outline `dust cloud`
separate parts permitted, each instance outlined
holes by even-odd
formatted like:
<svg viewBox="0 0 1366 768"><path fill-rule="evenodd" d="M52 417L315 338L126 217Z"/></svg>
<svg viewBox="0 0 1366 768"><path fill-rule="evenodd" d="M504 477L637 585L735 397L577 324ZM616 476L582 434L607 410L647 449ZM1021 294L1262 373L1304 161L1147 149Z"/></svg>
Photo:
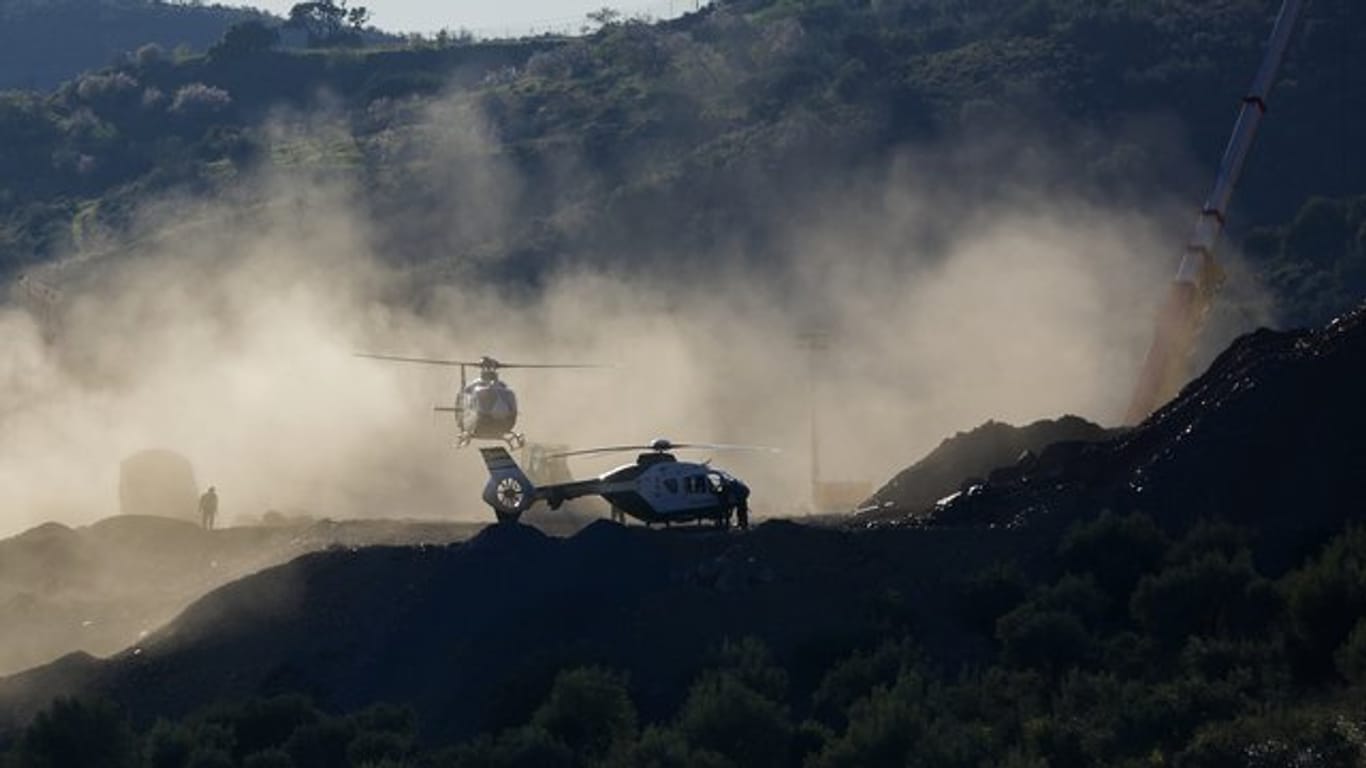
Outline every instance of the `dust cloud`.
<svg viewBox="0 0 1366 768"><path fill-rule="evenodd" d="M842 181L838 202L786 215L787 258L761 265L739 253L661 254L628 273L568 267L552 273L533 294L514 296L481 276L489 254L440 253L447 279L432 285L431 270L390 264L352 184L344 177L264 170L230 199L204 202L168 200L151 207L105 257L81 259L60 270L62 301L48 327L17 303L0 313L0 534L49 520L81 524L116 513L118 462L145 448L169 448L192 459L200 486L217 485L227 523L251 521L269 509L337 518L397 516L481 520L489 517L478 497L485 475L475 450L453 450L454 425L430 406L450 404L456 371L358 359L354 351L544 363L589 362L616 366L596 371L505 371L522 404L518 427L533 441L579 447L670 439L768 445L782 454L717 453L713 460L749 481L759 514L801 514L809 508L811 414L819 420L823 479L881 483L953 432L992 418L1019 423L1069 412L1113 424L1127 399L1180 239L1154 211L1101 206L1082 194L1013 180L989 195L961 193L923 157L905 157L896 171L869 183ZM476 114L445 102L422 127L430 150L458 183L460 197L430 211L464 233L508 223L500 204L521 180L480 145L489 139ZM596 474L629 456L574 463L576 475ZM813 333L825 341L816 352L802 344ZM299 141L298 134L281 128L278 143Z"/></svg>

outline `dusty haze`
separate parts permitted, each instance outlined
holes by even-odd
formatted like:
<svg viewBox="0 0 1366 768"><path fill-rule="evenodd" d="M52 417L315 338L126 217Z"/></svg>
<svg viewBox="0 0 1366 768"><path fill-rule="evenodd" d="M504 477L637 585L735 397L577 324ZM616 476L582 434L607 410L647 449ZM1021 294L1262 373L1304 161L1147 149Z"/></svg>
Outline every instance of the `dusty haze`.
<svg viewBox="0 0 1366 768"><path fill-rule="evenodd" d="M249 521L269 509L331 516L489 517L477 495L485 476L476 451L452 449L453 425L430 410L453 397L455 371L356 359L352 351L542 362L598 362L619 366L608 371L505 372L522 405L518 428L534 440L580 447L669 438L765 444L783 449L781 455L724 454L715 460L750 481L759 513L801 514L809 496L809 406L814 388L828 479L881 483L950 434L992 418L1018 423L1070 413L1113 424L1125 403L1184 231L1171 231L1167 200L1143 209L1106 207L1056 181L1067 176L1059 153L1045 153L1056 173L1019 178L1012 167L978 167L974 184L961 184L932 153L903 157L889 181L841 180L825 206L784 217L791 247L782 263L759 264L739 253L676 253L652 243L650 259L614 253L610 263L642 265L627 272L561 269L534 293L493 286L481 277L491 258L433 249L439 269L388 265L348 181L265 169L231 199L202 203L168 200L147 209L133 234L110 244L110 256L74 260L47 274L64 292L47 332L28 308L11 302L0 316L0 534L50 520L82 524L117 512L118 462L141 448L169 448L190 457L201 485L216 484L222 497L221 521ZM477 114L455 100L440 104L418 135L454 181L449 207L431 212L462 232L506 225L501 203L521 180L495 159ZM1225 313L1205 341L1211 350L1266 318L1257 287L1244 283L1237 311ZM813 378L800 337L815 330L829 339ZM614 462L584 460L576 474L600 473ZM972 146L943 149L971 166ZM301 141L294 129L280 128L277 141Z"/></svg>

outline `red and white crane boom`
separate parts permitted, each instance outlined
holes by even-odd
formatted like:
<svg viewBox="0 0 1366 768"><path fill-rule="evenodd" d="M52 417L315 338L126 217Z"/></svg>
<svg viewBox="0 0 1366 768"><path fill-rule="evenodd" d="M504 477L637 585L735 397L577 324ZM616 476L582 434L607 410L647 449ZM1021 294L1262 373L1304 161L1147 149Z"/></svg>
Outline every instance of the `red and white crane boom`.
<svg viewBox="0 0 1366 768"><path fill-rule="evenodd" d="M1216 260L1215 251L1225 223L1228 205L1267 107L1267 97L1275 81L1305 0L1284 0L1275 24L1260 68L1242 105L1213 187L1202 208L1169 294L1157 317L1154 339L1147 355L1125 418L1127 424L1136 424L1176 394L1187 379L1189 359L1211 303L1223 280L1223 271Z"/></svg>

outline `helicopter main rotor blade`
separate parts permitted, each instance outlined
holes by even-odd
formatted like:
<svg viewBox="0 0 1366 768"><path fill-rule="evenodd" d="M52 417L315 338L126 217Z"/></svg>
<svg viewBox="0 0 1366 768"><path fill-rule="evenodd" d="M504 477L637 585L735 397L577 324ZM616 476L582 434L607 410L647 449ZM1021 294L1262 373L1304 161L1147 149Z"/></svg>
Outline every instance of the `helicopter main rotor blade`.
<svg viewBox="0 0 1366 768"><path fill-rule="evenodd" d="M615 446L579 450L549 454L545 458L554 458L635 451L645 451L666 452L679 449L700 450L742 450L781 453L781 449L765 446L741 445L734 444L670 443L664 445L656 444Z"/></svg>
<svg viewBox="0 0 1366 768"><path fill-rule="evenodd" d="M577 450L550 454L546 455L546 458L557 458L575 456L636 451L645 451L652 450L652 446L646 445L638 445L636 446L616 446Z"/></svg>
<svg viewBox="0 0 1366 768"><path fill-rule="evenodd" d="M402 362L447 366L453 367L458 366L480 366L480 361L469 361L411 357L355 352L352 356L364 358Z"/></svg>
<svg viewBox="0 0 1366 768"><path fill-rule="evenodd" d="M670 449L726 450L741 451L754 451L774 453L781 453L781 449L769 446L734 444L685 443L680 444L671 444Z"/></svg>
<svg viewBox="0 0 1366 768"><path fill-rule="evenodd" d="M509 363L497 362L493 367L500 369L590 369L611 368L616 366L600 364L539 364Z"/></svg>

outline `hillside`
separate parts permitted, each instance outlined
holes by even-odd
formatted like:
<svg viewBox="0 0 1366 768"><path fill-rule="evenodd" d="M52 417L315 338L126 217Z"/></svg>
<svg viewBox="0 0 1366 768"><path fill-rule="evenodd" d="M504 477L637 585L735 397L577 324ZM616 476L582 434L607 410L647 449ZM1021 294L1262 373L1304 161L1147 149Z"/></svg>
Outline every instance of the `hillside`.
<svg viewBox="0 0 1366 768"><path fill-rule="evenodd" d="M828 657L876 634L879 622L916 622L925 641L957 658L975 648L952 623L944 582L953 578L955 562L978 562L984 567L1010 551L1015 536L982 536L978 532L904 533L867 538L773 522L742 538L709 533L676 535L598 522L568 540L551 540L530 527L491 527L465 544L446 547L361 549L314 554L229 585L193 605L173 622L105 662L79 655L3 680L0 707L11 724L61 693L107 694L143 717L189 712L219 699L302 691L329 708L344 711L378 701L409 702L432 738L468 737L518 715L519 696L536 690L567 664L597 663L630 670L647 711L663 713L680 695L723 637L759 636L782 656Z"/></svg>
<svg viewBox="0 0 1366 768"><path fill-rule="evenodd" d="M8 0L0 6L0 89L49 90L87 71L103 69L121 57L130 57L144 45L158 45L168 53L178 48L201 53L219 40L231 25L249 20L272 21L268 14L247 9L217 5L175 4L137 0Z"/></svg>
<svg viewBox="0 0 1366 768"><path fill-rule="evenodd" d="M51 522L0 542L0 621L7 629L0 647L0 674L10 674L79 651L103 656L124 649L139 637L161 626L194 600L224 584L305 553L335 547L410 544L443 544L473 535L480 526L472 524L417 523L404 521L295 522L287 525L239 527L209 532L184 521L142 516L120 516L75 529Z"/></svg>
<svg viewBox="0 0 1366 768"><path fill-rule="evenodd" d="M214 701L303 692L327 712L351 712L382 702L403 702L430 745L466 739L462 764L519 765L500 751L532 749L520 740L537 735L543 748L587 748L542 718L569 670L608 669L644 722L679 731L683 749L714 750L741 765L755 745L726 739L692 720L704 699L739 719L777 728L772 764L863 765L876 754L943 755L935 765L959 765L956 748L983 758L1017 748L1044 759L1094 764L1154 753L1207 761L1259 745L1283 757L1304 744L1334 747L1348 764L1363 749L1334 700L1359 695L1366 602L1356 575L1365 540L1352 526L1361 516L1363 413L1353 375L1366 356L1366 309L1311 332L1259 332L1241 339L1172 403L1142 425L1107 442L1079 443L993 477L983 490L903 525L849 531L771 522L747 534L659 532L599 522L566 540L554 540L523 526L493 526L462 545L319 552L228 585L194 604L167 626L107 661L78 654L0 682L0 707L12 727L25 722L55 695L106 696L142 724L171 715L192 727ZM924 743L873 726L899 710L906 726L938 734ZM1029 735L1033 728L1075 729L1064 743ZM713 690L719 676L737 675L743 691ZM811 717L802 737L787 717ZM969 739L979 725L993 735Z"/></svg>
<svg viewBox="0 0 1366 768"><path fill-rule="evenodd" d="M732 0L669 23L613 22L587 38L303 54L262 51L241 57L129 63L46 94L10 95L0 105L0 137L23 138L30 151L1 155L0 188L0 259L11 271L81 249L106 249L145 204L165 196L225 196L257 170L312 171L354 180L364 189L358 214L378 229L376 248L394 261L437 273L471 260L501 264L494 274L519 285L564 265L688 261L701 268L723 257L763 265L792 249L792 221L896 217L878 197L907 152L941 157L925 171L954 181L940 196L971 210L1012 189L1065 190L1120 206L1175 200L1187 211L1203 196L1277 5L1273 0L1097 4L1053 0L984 4L969 12L956 3L860 3ZM1236 202L1233 241L1253 229L1300 226L1297 211L1312 194L1337 201L1362 192L1366 156L1357 138L1366 126L1366 108L1353 79L1362 68L1366 25L1356 4L1310 4ZM1260 270L1279 276L1289 324L1314 322L1346 309L1361 290L1359 270L1333 267L1341 259L1359 263L1353 230L1346 241L1291 237ZM431 145L433 115L483 117L487 129L452 155ZM306 110L322 104L307 147L261 121L280 106ZM478 201L479 221L451 220L441 206L473 193L461 185L476 177L499 182ZM1309 288L1325 278L1342 284L1331 294ZM1173 244L1190 221L1172 218ZM931 231L908 234L915 242L936 242Z"/></svg>

